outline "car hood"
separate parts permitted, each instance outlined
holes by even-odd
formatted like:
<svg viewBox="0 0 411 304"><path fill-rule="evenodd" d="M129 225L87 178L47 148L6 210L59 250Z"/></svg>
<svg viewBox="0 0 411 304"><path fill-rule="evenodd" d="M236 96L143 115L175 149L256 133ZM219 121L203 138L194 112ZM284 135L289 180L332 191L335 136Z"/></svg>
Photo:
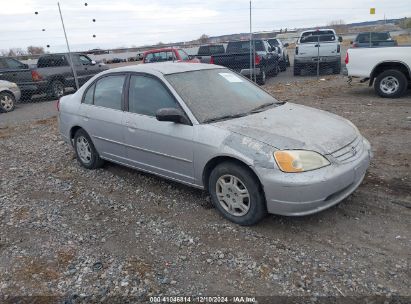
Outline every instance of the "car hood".
<svg viewBox="0 0 411 304"><path fill-rule="evenodd" d="M289 103L258 113L239 118L222 121L214 123L215 126L249 137L273 146L278 149L300 149L316 151L325 154L329 154L351 143L358 135L358 131L348 120L333 114L327 112L304 106L290 103Z"/></svg>

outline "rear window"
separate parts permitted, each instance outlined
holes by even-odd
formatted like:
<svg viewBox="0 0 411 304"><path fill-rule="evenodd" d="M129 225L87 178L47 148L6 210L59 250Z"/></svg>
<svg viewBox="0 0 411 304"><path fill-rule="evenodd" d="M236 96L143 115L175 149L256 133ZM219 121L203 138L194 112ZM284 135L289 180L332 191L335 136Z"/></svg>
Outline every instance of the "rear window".
<svg viewBox="0 0 411 304"><path fill-rule="evenodd" d="M168 61L172 61L175 59L174 56L173 52L169 51L163 51L159 52L156 52L147 54L144 60L145 63L160 62Z"/></svg>
<svg viewBox="0 0 411 304"><path fill-rule="evenodd" d="M68 63L66 59L65 55L55 55L53 56L48 56L40 57L37 64L38 67L51 67L64 66L68 66Z"/></svg>
<svg viewBox="0 0 411 304"><path fill-rule="evenodd" d="M227 53L233 53L250 52L250 41L238 41L236 42L229 42L227 48ZM258 51L265 51L263 41L261 40L256 40L252 42L255 46L255 50Z"/></svg>
<svg viewBox="0 0 411 304"><path fill-rule="evenodd" d="M199 48L198 55L204 56L208 56L218 54L225 53L225 50L223 45L212 45L208 46L202 46Z"/></svg>
<svg viewBox="0 0 411 304"><path fill-rule="evenodd" d="M320 31L306 32L302 34L300 39L300 43L307 43L318 42L318 40L322 42L331 42L336 41L336 37L333 31L323 30L324 31Z"/></svg>
<svg viewBox="0 0 411 304"><path fill-rule="evenodd" d="M360 43L365 43L370 41L370 37L371 37L371 41L384 41L391 40L391 37L389 33L371 33L371 36L370 33L363 33L358 35L357 40Z"/></svg>

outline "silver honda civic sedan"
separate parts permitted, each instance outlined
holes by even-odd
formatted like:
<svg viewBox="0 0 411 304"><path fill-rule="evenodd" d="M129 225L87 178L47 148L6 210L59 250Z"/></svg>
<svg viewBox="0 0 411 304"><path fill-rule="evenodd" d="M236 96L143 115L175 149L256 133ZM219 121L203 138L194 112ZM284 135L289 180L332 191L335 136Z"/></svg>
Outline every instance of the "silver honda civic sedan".
<svg viewBox="0 0 411 304"><path fill-rule="evenodd" d="M330 113L296 104L281 102L247 79L223 67L205 64L177 63L158 63L125 67L108 70L93 77L74 94L62 97L59 102L59 129L65 140L73 146L80 164L86 168L93 169L102 166L105 160L151 173L208 191L215 206L226 218L241 225L253 225L269 213L291 216L300 216L315 213L335 205L354 191L362 182L371 158L370 144L348 120Z"/></svg>

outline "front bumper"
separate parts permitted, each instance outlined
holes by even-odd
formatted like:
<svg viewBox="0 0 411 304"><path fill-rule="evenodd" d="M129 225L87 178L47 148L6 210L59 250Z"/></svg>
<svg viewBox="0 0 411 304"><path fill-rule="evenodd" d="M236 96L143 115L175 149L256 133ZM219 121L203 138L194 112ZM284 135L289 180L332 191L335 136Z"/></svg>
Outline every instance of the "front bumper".
<svg viewBox="0 0 411 304"><path fill-rule="evenodd" d="M364 147L362 154L353 161L341 164L335 164L316 170L300 173L284 173L276 170L273 174L273 169L261 168L255 168L259 176L263 186L266 198L267 210L270 213L289 216L302 216L319 212L328 208L340 202L354 191L361 183L364 177L372 156L370 146L367 140L363 139Z"/></svg>

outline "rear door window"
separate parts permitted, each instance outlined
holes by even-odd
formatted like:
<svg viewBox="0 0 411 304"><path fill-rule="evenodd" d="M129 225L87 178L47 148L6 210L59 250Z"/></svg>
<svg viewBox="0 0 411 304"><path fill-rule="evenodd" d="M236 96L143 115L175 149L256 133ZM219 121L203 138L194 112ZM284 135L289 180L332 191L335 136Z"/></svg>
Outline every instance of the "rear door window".
<svg viewBox="0 0 411 304"><path fill-rule="evenodd" d="M224 53L225 51L224 46L222 45L213 45L209 47L210 56L211 55Z"/></svg>
<svg viewBox="0 0 411 304"><path fill-rule="evenodd" d="M117 110L122 110L122 102L124 82L126 75L111 75L102 78L97 81L95 85L94 98L94 105Z"/></svg>
<svg viewBox="0 0 411 304"><path fill-rule="evenodd" d="M92 85L92 86L88 88L84 95L83 99L83 103L87 104L91 104L90 105L94 103L94 94L95 84Z"/></svg>

